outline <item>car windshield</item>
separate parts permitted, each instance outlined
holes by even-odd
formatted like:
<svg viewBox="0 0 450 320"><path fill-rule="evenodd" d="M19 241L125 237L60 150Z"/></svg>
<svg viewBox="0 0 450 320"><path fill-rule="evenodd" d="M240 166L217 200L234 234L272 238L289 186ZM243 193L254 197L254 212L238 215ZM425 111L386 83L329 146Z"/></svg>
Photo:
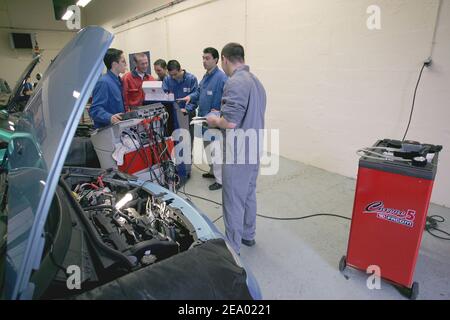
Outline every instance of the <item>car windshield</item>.
<svg viewBox="0 0 450 320"><path fill-rule="evenodd" d="M25 69L19 78L15 86L12 91L13 95L12 97L11 95L11 99L13 99L19 95L22 91L23 84L24 84L26 79L31 73L35 67L39 62L40 56L36 56L29 64Z"/></svg>
<svg viewBox="0 0 450 320"><path fill-rule="evenodd" d="M88 27L79 32L62 50L54 62L50 65L18 122L11 129L11 122L8 129L0 128L4 136L10 134L7 158L8 184L7 206L8 210L8 225L6 265L6 299L28 298L32 293L32 286L28 283L32 269L38 267L42 254L45 238L43 234L46 218L69 147L88 98L103 67L102 59L112 40L112 35L100 27Z"/></svg>

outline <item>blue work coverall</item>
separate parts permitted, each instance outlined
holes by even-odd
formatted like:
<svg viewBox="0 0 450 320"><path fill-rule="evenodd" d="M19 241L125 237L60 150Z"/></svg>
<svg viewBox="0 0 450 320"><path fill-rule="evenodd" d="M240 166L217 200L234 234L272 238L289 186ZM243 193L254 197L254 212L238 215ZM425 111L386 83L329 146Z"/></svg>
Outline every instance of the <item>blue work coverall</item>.
<svg viewBox="0 0 450 320"><path fill-rule="evenodd" d="M251 240L255 239L257 206L256 197L256 183L259 170L260 154L259 141L264 138L259 135L259 130L264 128L264 120L266 105L266 92L260 81L249 71L249 67L244 65L236 69L225 85L222 99L221 114L228 122L236 124L235 129L227 129L225 133L223 168L222 176L223 184L222 194L223 200L223 213L227 239L238 254L242 239ZM230 139L228 135L240 129L244 131L256 130L257 135L256 148L249 147L247 143L236 143L235 139ZM246 160L241 164L238 159L242 157ZM257 161L251 161L252 157ZM230 157L230 153L235 155Z"/></svg>
<svg viewBox="0 0 450 320"><path fill-rule="evenodd" d="M194 75L184 70L184 74L182 80L177 80L173 78L169 75L164 78L162 86L163 90L167 93L173 93L175 99L183 98L189 95L197 90L198 86L198 80ZM185 109L189 113L184 117L188 117L187 121L182 121L178 118L179 124L183 122L190 123L196 112L197 104L193 103L185 104L184 102L178 101L174 106L178 105L180 109ZM191 163L189 164L182 164L177 167L178 174L183 181L190 177L191 169ZM184 129L189 130L190 135L191 149L189 152L193 153L192 152L194 137L194 125L187 125Z"/></svg>
<svg viewBox="0 0 450 320"><path fill-rule="evenodd" d="M90 116L94 122L94 127L99 128L107 126L111 124L111 117L116 114L125 112L122 91L123 93L121 79L108 69L107 73L102 76L94 88L92 98L92 104L89 110Z"/></svg>
<svg viewBox="0 0 450 320"><path fill-rule="evenodd" d="M198 112L198 116L204 117L214 109L220 110L223 91L223 88L228 78L224 72L217 67L216 67L210 72L205 74L199 85L198 89L194 93L190 94L191 102L199 104ZM203 142L207 155L208 163L210 167L209 173L214 175L216 183L222 184L222 164L213 164L211 156L209 154L210 150L208 148L212 142L206 139ZM206 128L204 126L203 132L204 134Z"/></svg>

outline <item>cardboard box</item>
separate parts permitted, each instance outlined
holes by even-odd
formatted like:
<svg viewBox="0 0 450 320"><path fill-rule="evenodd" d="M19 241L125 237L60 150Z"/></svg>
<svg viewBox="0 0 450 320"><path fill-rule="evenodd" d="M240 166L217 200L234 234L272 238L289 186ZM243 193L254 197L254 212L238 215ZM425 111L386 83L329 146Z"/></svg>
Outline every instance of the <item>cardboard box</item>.
<svg viewBox="0 0 450 320"><path fill-rule="evenodd" d="M142 87L145 94L145 101L161 101L174 102L174 96L172 93L166 94L162 88L162 81L144 81Z"/></svg>

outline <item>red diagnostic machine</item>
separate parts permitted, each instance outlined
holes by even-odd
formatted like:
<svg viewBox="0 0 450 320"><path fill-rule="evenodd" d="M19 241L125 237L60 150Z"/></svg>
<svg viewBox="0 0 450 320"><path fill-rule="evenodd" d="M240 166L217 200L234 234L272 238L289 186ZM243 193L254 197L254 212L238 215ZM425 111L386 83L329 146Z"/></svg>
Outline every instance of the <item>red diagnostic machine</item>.
<svg viewBox="0 0 450 320"><path fill-rule="evenodd" d="M407 289L410 298L415 299L418 294L418 284L413 281L414 272L424 229L438 162L438 154L443 147L408 141L404 142L385 139L377 142L373 147L361 150L362 155L359 161L359 167L350 233L347 251L347 255L342 258L339 266L341 271L350 266L366 272L369 266L378 266L382 278Z"/></svg>

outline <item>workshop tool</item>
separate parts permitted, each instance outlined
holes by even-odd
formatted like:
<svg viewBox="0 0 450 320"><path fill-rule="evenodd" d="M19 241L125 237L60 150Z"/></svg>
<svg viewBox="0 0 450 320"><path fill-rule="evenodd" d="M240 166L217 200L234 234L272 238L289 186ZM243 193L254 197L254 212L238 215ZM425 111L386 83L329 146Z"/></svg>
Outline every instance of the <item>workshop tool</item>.
<svg viewBox="0 0 450 320"><path fill-rule="evenodd" d="M402 288L406 288L409 298L415 299L418 294L419 287L417 282L413 282L413 278L421 241L425 226L434 180L436 175L439 153L443 147L409 141L399 141L386 139L378 141L373 147L357 150L360 157L352 220L347 253L340 261L339 268L342 272L347 265L366 272L371 265L379 268L381 278L389 281Z"/></svg>

